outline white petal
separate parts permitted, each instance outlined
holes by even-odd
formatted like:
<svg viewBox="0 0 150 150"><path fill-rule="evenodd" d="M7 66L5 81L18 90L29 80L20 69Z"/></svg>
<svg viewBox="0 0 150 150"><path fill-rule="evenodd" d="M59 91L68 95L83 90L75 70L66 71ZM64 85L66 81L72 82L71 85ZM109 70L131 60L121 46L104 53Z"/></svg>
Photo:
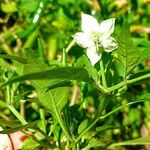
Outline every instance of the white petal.
<svg viewBox="0 0 150 150"><path fill-rule="evenodd" d="M81 18L82 18L81 27L83 32L88 33L95 32L99 30L99 23L98 22L93 16L82 13Z"/></svg>
<svg viewBox="0 0 150 150"><path fill-rule="evenodd" d="M82 32L79 32L77 33L72 36L78 45L84 48L86 48L92 45L93 43L91 39L90 40L90 36L87 36L89 35Z"/></svg>
<svg viewBox="0 0 150 150"><path fill-rule="evenodd" d="M106 52L110 52L114 50L118 47L116 40L112 37L105 39L102 40L102 44L104 48L104 49Z"/></svg>
<svg viewBox="0 0 150 150"><path fill-rule="evenodd" d="M94 46L90 46L92 47L88 47L87 50L87 55L90 60L90 61L93 66L100 60L101 56L101 54L98 54L96 51L96 47Z"/></svg>
<svg viewBox="0 0 150 150"><path fill-rule="evenodd" d="M103 36L108 37L114 32L115 18L111 18L113 19L108 19L103 21L100 23L99 32L103 34Z"/></svg>

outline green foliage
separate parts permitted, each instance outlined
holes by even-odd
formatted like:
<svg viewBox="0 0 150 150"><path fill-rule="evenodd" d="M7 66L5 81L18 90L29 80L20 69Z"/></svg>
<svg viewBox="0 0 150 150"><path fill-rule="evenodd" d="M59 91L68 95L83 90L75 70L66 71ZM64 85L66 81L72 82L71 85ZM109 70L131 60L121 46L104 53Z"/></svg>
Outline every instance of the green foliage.
<svg viewBox="0 0 150 150"><path fill-rule="evenodd" d="M17 126L11 129L3 130L5 131L0 131L0 134L8 134L13 133L19 130L22 130L30 128L35 128L36 124L40 121L38 120L33 122L32 122L25 125L23 125Z"/></svg>
<svg viewBox="0 0 150 150"><path fill-rule="evenodd" d="M82 57L78 59L77 63L77 67L82 67L86 69L86 70L96 83L98 80L98 73L95 68L93 68L88 58L84 55Z"/></svg>
<svg viewBox="0 0 150 150"><path fill-rule="evenodd" d="M119 46L117 52L117 56L119 60L121 63L122 67L120 68L122 71L122 76L124 79L124 80L128 78L130 73L134 69L138 62L139 56L140 58L140 53L139 49L135 46L132 40L130 33L129 28L126 22L124 22L121 33L120 34L118 38L119 39L118 42Z"/></svg>

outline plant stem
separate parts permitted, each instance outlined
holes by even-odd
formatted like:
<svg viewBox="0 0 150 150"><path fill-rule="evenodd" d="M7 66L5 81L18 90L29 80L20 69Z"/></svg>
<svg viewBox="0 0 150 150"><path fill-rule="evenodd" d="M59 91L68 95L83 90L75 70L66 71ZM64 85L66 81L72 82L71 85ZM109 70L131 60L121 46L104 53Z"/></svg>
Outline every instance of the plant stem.
<svg viewBox="0 0 150 150"><path fill-rule="evenodd" d="M103 94L100 98L98 107L97 112L95 118L96 118L100 116L101 116L102 113L104 109L106 102L107 98L106 100L107 96L107 94Z"/></svg>
<svg viewBox="0 0 150 150"><path fill-rule="evenodd" d="M104 66L102 58L100 61L100 70L102 78L102 85L105 87L103 88L107 88L107 84L106 80Z"/></svg>
<svg viewBox="0 0 150 150"><path fill-rule="evenodd" d="M40 127L43 132L46 133L45 119L45 114L44 109L40 109L39 111L40 113L41 123L41 127Z"/></svg>
<svg viewBox="0 0 150 150"><path fill-rule="evenodd" d="M67 62L66 58L67 56L66 55L66 51L67 50L63 49L62 56L62 64L63 66L67 66Z"/></svg>
<svg viewBox="0 0 150 150"><path fill-rule="evenodd" d="M57 111L58 110L55 110L56 116L57 119L66 137L66 138L72 142L73 140L71 136L70 135L69 131L67 130L65 125L63 121L61 116L60 115Z"/></svg>
<svg viewBox="0 0 150 150"><path fill-rule="evenodd" d="M66 53L70 52L69 51L75 43L75 40L72 40L69 44L65 50L66 50Z"/></svg>
<svg viewBox="0 0 150 150"><path fill-rule="evenodd" d="M17 118L23 125L27 124L27 123L24 119L16 110L13 106L9 105L6 106L11 110L11 111Z"/></svg>
<svg viewBox="0 0 150 150"><path fill-rule="evenodd" d="M96 124L98 120L96 118L85 130L84 129L82 133L81 131L81 133L77 138L75 141L77 143L83 136L84 134L85 136L85 132L86 133Z"/></svg>
<svg viewBox="0 0 150 150"><path fill-rule="evenodd" d="M108 93L116 90L126 85L131 84L132 84L141 80L143 80L149 78L150 78L150 73L147 74L142 76L132 79L124 81L116 85L106 89L106 93Z"/></svg>
<svg viewBox="0 0 150 150"><path fill-rule="evenodd" d="M10 89L9 85L7 86L6 87L6 92L5 90L6 96L5 95L6 102L9 106L10 102Z"/></svg>
<svg viewBox="0 0 150 150"><path fill-rule="evenodd" d="M74 141L77 142L81 139L84 134L85 136L85 133L89 131L99 120L102 120L108 117L114 113L122 109L127 106L137 103L147 101L145 100L139 100L137 101L131 102L117 108L111 111L104 115L97 118L93 120L91 124L84 130L83 129L83 133L82 131L81 134L77 137L78 138Z"/></svg>

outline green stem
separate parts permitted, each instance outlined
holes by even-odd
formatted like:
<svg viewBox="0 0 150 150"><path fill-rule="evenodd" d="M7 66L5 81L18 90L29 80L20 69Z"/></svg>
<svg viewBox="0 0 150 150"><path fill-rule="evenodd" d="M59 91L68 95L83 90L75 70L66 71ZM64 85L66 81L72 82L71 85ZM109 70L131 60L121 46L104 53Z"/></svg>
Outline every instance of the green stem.
<svg viewBox="0 0 150 150"><path fill-rule="evenodd" d="M17 118L23 125L27 124L27 123L24 119L16 110L13 106L7 105L7 106L11 111Z"/></svg>
<svg viewBox="0 0 150 150"><path fill-rule="evenodd" d="M72 48L75 43L75 40L72 40L69 44L65 50L66 50L66 53L68 53L71 48Z"/></svg>
<svg viewBox="0 0 150 150"><path fill-rule="evenodd" d="M99 104L97 111L95 119L96 118L100 116L101 116L105 106L106 106L106 102L107 98L106 100L107 96L108 95L104 94L100 97Z"/></svg>
<svg viewBox="0 0 150 150"><path fill-rule="evenodd" d="M118 84L107 89L106 92L107 93L114 91L126 85L132 84L141 80L143 80L149 78L150 78L150 73L147 74L142 76L132 79L124 81Z"/></svg>
<svg viewBox="0 0 150 150"><path fill-rule="evenodd" d="M82 132L81 133L77 138L75 141L77 143L89 130L96 124L98 120L96 118L86 129Z"/></svg>
<svg viewBox="0 0 150 150"><path fill-rule="evenodd" d="M99 120L102 120L110 116L116 112L122 109L127 106L137 103L147 101L145 100L140 100L132 102L131 102L119 107L104 115L99 117L99 118L94 119L90 125L84 130L83 129L83 133L82 131L81 134L77 137L76 142L78 142L83 136L84 135L96 124Z"/></svg>
<svg viewBox="0 0 150 150"><path fill-rule="evenodd" d="M11 97L10 99L10 89L9 85L7 86L6 87L6 92L5 90L6 96L5 94L6 103L8 104L12 103L10 101Z"/></svg>
<svg viewBox="0 0 150 150"><path fill-rule="evenodd" d="M102 78L102 85L105 87L103 88L107 88L107 84L106 80L104 66L102 58L100 61L100 70Z"/></svg>
<svg viewBox="0 0 150 150"><path fill-rule="evenodd" d="M55 110L56 116L57 119L66 137L66 138L72 142L73 140L69 133L69 131L67 130L65 125L62 119L60 114L59 114L57 110ZM56 109L56 108L55 107L55 109Z"/></svg>
<svg viewBox="0 0 150 150"><path fill-rule="evenodd" d="M72 145L72 150L77 150L77 145L75 141Z"/></svg>
<svg viewBox="0 0 150 150"><path fill-rule="evenodd" d="M45 119L45 114L44 109L40 109L39 111L40 113L41 123L41 127L40 127L43 132L46 133Z"/></svg>
<svg viewBox="0 0 150 150"><path fill-rule="evenodd" d="M67 66L67 57L66 59L67 55L66 57L66 51L67 50L63 49L62 56L62 64L63 66Z"/></svg>

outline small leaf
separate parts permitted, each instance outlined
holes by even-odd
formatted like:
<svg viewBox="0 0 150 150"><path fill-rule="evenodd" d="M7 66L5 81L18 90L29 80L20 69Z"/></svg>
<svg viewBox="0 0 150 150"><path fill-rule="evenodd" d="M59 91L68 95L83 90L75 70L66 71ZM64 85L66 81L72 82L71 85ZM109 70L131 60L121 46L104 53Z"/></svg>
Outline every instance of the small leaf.
<svg viewBox="0 0 150 150"><path fill-rule="evenodd" d="M88 119L87 119L83 121L82 121L78 128L78 134L80 134L88 125Z"/></svg>
<svg viewBox="0 0 150 150"><path fill-rule="evenodd" d="M119 127L113 126L105 126L107 125L104 126L96 127L96 131L99 132L103 132L107 130L117 129Z"/></svg>

